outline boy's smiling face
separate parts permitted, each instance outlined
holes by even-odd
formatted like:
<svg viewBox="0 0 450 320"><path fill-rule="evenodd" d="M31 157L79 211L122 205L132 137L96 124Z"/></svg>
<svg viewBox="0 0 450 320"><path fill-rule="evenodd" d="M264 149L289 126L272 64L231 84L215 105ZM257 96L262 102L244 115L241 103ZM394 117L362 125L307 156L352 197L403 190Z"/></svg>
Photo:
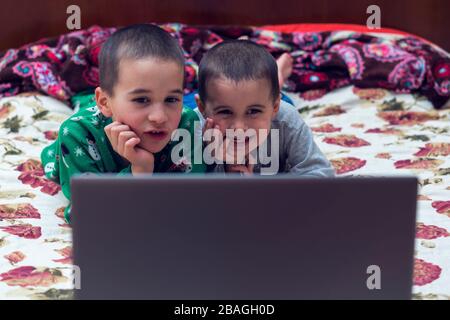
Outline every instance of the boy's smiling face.
<svg viewBox="0 0 450 320"><path fill-rule="evenodd" d="M152 153L160 152L170 141L172 132L178 128L182 112L183 92L184 68L174 61L151 58L142 59L122 59L119 64L118 80L114 87L112 96L108 94L100 88L97 88L97 105L105 116L129 126L141 140L138 146Z"/></svg>
<svg viewBox="0 0 450 320"><path fill-rule="evenodd" d="M265 140L267 136L261 133L269 133L271 126L271 122L278 112L280 103L280 96L274 101L269 80L265 79L233 81L224 77L209 80L207 87L207 101L204 103L197 99L200 111L207 117L211 118L219 128L223 135L226 135L226 130L231 129L236 130L241 129L245 132L250 129L254 129L258 135L257 140L257 146L261 145ZM245 144L245 155L252 151L247 138Z"/></svg>

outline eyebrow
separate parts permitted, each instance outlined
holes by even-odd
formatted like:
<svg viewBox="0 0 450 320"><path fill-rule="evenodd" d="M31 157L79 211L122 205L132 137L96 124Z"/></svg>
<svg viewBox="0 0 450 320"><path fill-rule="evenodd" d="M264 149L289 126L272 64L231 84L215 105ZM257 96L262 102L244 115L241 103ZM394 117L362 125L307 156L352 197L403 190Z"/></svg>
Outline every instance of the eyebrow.
<svg viewBox="0 0 450 320"><path fill-rule="evenodd" d="M215 107L214 106L213 111L219 110L217 109L223 109L221 108L226 109L230 109L231 107L224 105L220 105Z"/></svg>
<svg viewBox="0 0 450 320"><path fill-rule="evenodd" d="M138 88L133 90L129 92L128 91L128 95L141 94L148 93L152 93L152 91L147 89L142 88ZM181 89L174 89L169 92L169 93L174 94L183 94L183 90Z"/></svg>
<svg viewBox="0 0 450 320"><path fill-rule="evenodd" d="M263 105L257 104L253 104L255 105L251 105L246 108L251 108L255 107L260 108L265 108L265 106Z"/></svg>
<svg viewBox="0 0 450 320"><path fill-rule="evenodd" d="M133 90L127 93L130 95L137 94L147 93L151 93L151 90L146 89L142 88L138 88Z"/></svg>
<svg viewBox="0 0 450 320"><path fill-rule="evenodd" d="M249 108L260 108L264 109L265 107L264 105L258 104L255 104L247 106L247 110ZM217 111L216 110L224 108L225 109L232 109L231 107L224 105L220 105L215 107L214 106L213 111Z"/></svg>

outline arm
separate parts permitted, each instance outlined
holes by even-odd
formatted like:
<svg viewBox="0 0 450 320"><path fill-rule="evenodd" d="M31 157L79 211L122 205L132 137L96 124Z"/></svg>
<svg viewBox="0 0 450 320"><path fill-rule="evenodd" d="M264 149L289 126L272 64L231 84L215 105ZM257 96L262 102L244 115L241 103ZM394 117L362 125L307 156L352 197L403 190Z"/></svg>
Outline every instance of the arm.
<svg viewBox="0 0 450 320"><path fill-rule="evenodd" d="M286 141L287 161L289 168L289 173L299 174L304 177L334 177L335 173L333 168L328 160L319 148L314 141L312 132L303 120L295 113L296 119L286 129Z"/></svg>
<svg viewBox="0 0 450 320"><path fill-rule="evenodd" d="M148 151L138 146L141 140L130 128L130 127L119 122L113 122L105 127L104 130L109 140L114 151L116 152L130 163L131 167L131 173L134 175L144 173L153 173L154 169L154 155Z"/></svg>
<svg viewBox="0 0 450 320"><path fill-rule="evenodd" d="M84 126L80 123L69 120L63 123L60 128L58 138L54 143L43 149L41 156L42 163L46 177L60 184L64 195L69 201L71 200L70 180L72 176L78 174L89 173L98 174L110 171L114 168L118 169L111 155L101 151L107 149L97 145L91 145L87 142L86 138L91 132ZM131 173L131 166L127 166L118 172L119 175ZM65 210L65 218L68 223L70 220L70 203ZM97 136L95 140L102 141L101 137Z"/></svg>

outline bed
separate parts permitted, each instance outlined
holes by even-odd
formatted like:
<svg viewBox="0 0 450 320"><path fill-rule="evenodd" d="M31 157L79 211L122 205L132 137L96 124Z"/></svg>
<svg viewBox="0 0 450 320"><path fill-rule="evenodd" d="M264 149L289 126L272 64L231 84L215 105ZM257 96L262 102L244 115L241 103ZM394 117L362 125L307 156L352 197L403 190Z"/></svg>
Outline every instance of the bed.
<svg viewBox="0 0 450 320"><path fill-rule="evenodd" d="M57 137L59 125L74 112L69 96L93 86L96 76L76 68L85 62L94 60L98 44L91 41L106 38L114 29L94 27L87 30L70 34L73 38L62 36L24 47L21 51L7 51L0 62L3 71L14 61L21 63L22 72L8 78L0 73L0 84L3 96L0 103L0 299L69 299L73 297L73 277L71 243L71 228L64 220L63 213L67 202L58 185L46 179L40 161L40 151ZM346 77L328 78L319 83L311 82L311 75L321 79L322 73L306 74L299 72L288 80L285 88L295 104L299 114L312 129L316 142L334 166L339 176L371 176L413 174L419 176L418 214L415 253L413 299L450 299L450 103L435 93L440 87L446 89L448 76L430 81L433 85L424 88L420 82L413 91L384 82L378 78L357 78L357 67L345 63L342 68L352 70ZM165 28L176 34L179 39L189 43L187 71L189 79L186 91L194 89L196 64L202 52L224 37L236 37L244 35L266 46L276 56L288 50L297 58L298 70L311 67L305 64L305 53L313 53L318 34L329 47L340 41L351 43L372 37L379 39L379 43L403 43L419 46L418 40L409 34L388 30L374 34L354 30L350 27L334 26L316 33L302 26L278 26L235 28L222 27L196 28L180 24L165 24ZM63 68L56 68L51 64L36 67L35 57L46 52L44 62L52 61L62 47L87 39L91 45L88 56L78 55L75 50ZM427 43L427 51L416 53L426 58L433 55L446 62L450 59L448 53L434 45ZM309 49L292 51L289 45L296 41L302 48L313 46ZM386 47L378 46L375 53L387 58ZM408 85L400 75L396 82ZM395 62L390 71L402 63ZM48 51L49 46L58 50Z"/></svg>

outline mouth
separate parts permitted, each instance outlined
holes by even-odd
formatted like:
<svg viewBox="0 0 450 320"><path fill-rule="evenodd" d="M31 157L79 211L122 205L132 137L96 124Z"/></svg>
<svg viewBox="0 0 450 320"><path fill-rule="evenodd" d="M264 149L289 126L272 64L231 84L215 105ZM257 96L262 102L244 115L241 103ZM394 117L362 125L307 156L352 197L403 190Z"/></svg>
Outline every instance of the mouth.
<svg viewBox="0 0 450 320"><path fill-rule="evenodd" d="M234 137L232 140L234 144L249 144L250 140L250 137L246 136L247 137L242 137L240 138Z"/></svg>
<svg viewBox="0 0 450 320"><path fill-rule="evenodd" d="M149 130L145 132L144 133L144 134L152 139L157 140L163 140L167 137L168 133L167 131L163 130Z"/></svg>
<svg viewBox="0 0 450 320"><path fill-rule="evenodd" d="M251 138L247 136L243 138L235 138L234 141L237 142L248 142L250 139Z"/></svg>

